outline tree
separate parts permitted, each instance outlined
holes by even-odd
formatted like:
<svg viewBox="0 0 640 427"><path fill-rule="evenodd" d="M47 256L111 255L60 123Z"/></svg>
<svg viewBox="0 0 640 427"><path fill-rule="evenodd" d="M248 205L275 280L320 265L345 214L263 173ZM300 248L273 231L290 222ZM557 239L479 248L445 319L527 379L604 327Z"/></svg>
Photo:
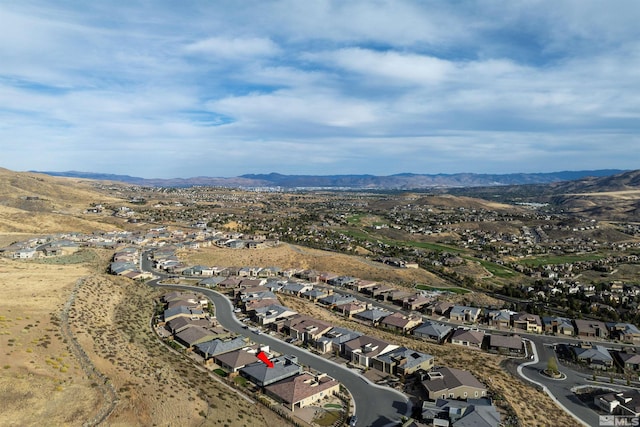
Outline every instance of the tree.
<svg viewBox="0 0 640 427"><path fill-rule="evenodd" d="M555 356L551 356L548 360L547 367L547 373L551 374L552 375L559 375L559 372L557 362Z"/></svg>

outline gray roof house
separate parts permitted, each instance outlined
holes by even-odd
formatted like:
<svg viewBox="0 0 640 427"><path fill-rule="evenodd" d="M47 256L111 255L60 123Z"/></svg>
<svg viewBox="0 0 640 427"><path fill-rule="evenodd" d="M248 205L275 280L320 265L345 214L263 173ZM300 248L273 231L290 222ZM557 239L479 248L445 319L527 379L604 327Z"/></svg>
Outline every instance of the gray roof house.
<svg viewBox="0 0 640 427"><path fill-rule="evenodd" d="M265 307L260 307L255 310L257 320L260 325L265 325L276 322L276 321L288 318L296 315L298 313L287 307L277 304L272 304Z"/></svg>
<svg viewBox="0 0 640 427"><path fill-rule="evenodd" d="M344 328L338 327L333 327L330 331L326 333L316 341L316 349L322 353L327 353L337 351L342 354L344 353L344 343L345 343L363 335L362 333Z"/></svg>
<svg viewBox="0 0 640 427"><path fill-rule="evenodd" d="M604 347L600 345L592 346L588 344L577 347L573 347L574 352L578 361L586 363L593 369L607 369L613 366L613 359L608 350Z"/></svg>
<svg viewBox="0 0 640 427"><path fill-rule="evenodd" d="M481 308L475 307L464 306L454 305L449 313L449 318L454 321L476 323L481 312Z"/></svg>
<svg viewBox="0 0 640 427"><path fill-rule="evenodd" d="M298 296L302 293L313 289L313 285L309 283L291 282L287 282L279 291L279 292Z"/></svg>
<svg viewBox="0 0 640 427"><path fill-rule="evenodd" d="M384 354L398 348L398 346L386 342L366 335L363 335L345 343L344 345L345 355L352 363L365 367L369 367L373 358Z"/></svg>
<svg viewBox="0 0 640 427"><path fill-rule="evenodd" d="M318 301L322 304L330 306L333 306L357 301L355 297L338 293L335 293L319 299Z"/></svg>
<svg viewBox="0 0 640 427"><path fill-rule="evenodd" d="M238 337L228 340L214 339L214 340L201 343L195 345L196 351L202 355L206 359L213 357L232 351L244 348L248 345L248 340L243 337Z"/></svg>
<svg viewBox="0 0 640 427"><path fill-rule="evenodd" d="M610 336L615 339L619 339L621 341L636 344L640 344L640 331L636 325L628 323L607 323L607 328L608 326L610 332Z"/></svg>
<svg viewBox="0 0 640 427"><path fill-rule="evenodd" d="M430 425L445 425L453 427L497 427L500 425L501 417L497 409L488 398L482 398L478 399L469 399L466 401L438 399L434 402L424 401L422 408L422 419ZM446 424L435 424L438 422L446 422Z"/></svg>
<svg viewBox="0 0 640 427"><path fill-rule="evenodd" d="M382 319L390 315L391 312L383 309L375 308L371 308L373 309L366 310L362 312L354 314L353 317L362 320L370 322L375 325L379 323Z"/></svg>
<svg viewBox="0 0 640 427"><path fill-rule="evenodd" d="M441 323L430 321L426 321L412 332L414 336L427 339L433 340L440 344L444 342L453 329L452 327Z"/></svg>
<svg viewBox="0 0 640 427"><path fill-rule="evenodd" d="M271 360L274 366L271 368L261 361L256 362L246 366L240 370L240 374L258 386L263 387L276 382L302 373L302 366L298 364L297 356L285 355Z"/></svg>
<svg viewBox="0 0 640 427"><path fill-rule="evenodd" d="M636 353L616 352L616 356L620 363L624 368L624 369L636 371L640 371L640 354Z"/></svg>
<svg viewBox="0 0 640 427"><path fill-rule="evenodd" d="M547 316L542 318L544 332L549 333L553 333L557 335L562 335L573 336L575 333L575 328L571 320L567 318L561 317L549 317Z"/></svg>
<svg viewBox="0 0 640 427"><path fill-rule="evenodd" d="M469 372L457 369L445 367L438 367L427 373L427 379L421 382L428 394L429 399L434 400L439 398L448 399L460 399L486 397L487 388L481 383Z"/></svg>
<svg viewBox="0 0 640 427"><path fill-rule="evenodd" d="M433 368L435 360L433 356L403 347L401 347L374 358L371 362L372 368L382 371L382 372L394 375L409 375L421 369L427 371Z"/></svg>

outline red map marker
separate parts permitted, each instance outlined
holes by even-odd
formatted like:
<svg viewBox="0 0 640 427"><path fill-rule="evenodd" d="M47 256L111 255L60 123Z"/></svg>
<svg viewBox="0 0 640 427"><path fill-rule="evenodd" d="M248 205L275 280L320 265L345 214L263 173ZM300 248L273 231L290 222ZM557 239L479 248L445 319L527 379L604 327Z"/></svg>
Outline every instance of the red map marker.
<svg viewBox="0 0 640 427"><path fill-rule="evenodd" d="M267 365L268 368L273 368L274 366L273 362L271 362L266 354L262 351L260 351L256 356L263 362Z"/></svg>

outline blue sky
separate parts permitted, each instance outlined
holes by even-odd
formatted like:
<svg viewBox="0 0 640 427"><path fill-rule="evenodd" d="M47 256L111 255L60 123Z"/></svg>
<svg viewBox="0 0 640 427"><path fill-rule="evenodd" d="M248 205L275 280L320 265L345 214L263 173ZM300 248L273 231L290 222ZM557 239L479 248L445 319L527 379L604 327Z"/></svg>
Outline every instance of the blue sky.
<svg viewBox="0 0 640 427"><path fill-rule="evenodd" d="M640 169L640 2L636 1L400 1L116 1L104 2L23 0L0 3L0 166L15 170L73 170L116 173L147 177L235 176L247 173L336 174L454 173L458 172L501 173L617 168Z"/></svg>

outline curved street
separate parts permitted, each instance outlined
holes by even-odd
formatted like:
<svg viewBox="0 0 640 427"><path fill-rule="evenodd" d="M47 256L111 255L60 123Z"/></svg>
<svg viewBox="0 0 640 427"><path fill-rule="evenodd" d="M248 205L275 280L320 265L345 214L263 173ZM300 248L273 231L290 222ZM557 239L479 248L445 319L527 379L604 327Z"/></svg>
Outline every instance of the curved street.
<svg viewBox="0 0 640 427"><path fill-rule="evenodd" d="M334 362L282 341L267 334L257 334L243 328L244 324L237 320L233 312L233 307L228 298L218 292L202 287L172 284L164 285L159 283L160 278L147 282L149 286L196 291L209 297L215 306L216 318L221 325L230 331L249 338L254 342L265 345L282 354L289 354L297 356L300 363L331 376L344 385L351 393L355 402L358 425L365 426L379 427L397 425L403 416L410 416L411 410L411 403L407 396L390 388L376 385L372 383L357 372ZM150 271L157 275L161 275L152 270L144 257L141 264L145 270Z"/></svg>

